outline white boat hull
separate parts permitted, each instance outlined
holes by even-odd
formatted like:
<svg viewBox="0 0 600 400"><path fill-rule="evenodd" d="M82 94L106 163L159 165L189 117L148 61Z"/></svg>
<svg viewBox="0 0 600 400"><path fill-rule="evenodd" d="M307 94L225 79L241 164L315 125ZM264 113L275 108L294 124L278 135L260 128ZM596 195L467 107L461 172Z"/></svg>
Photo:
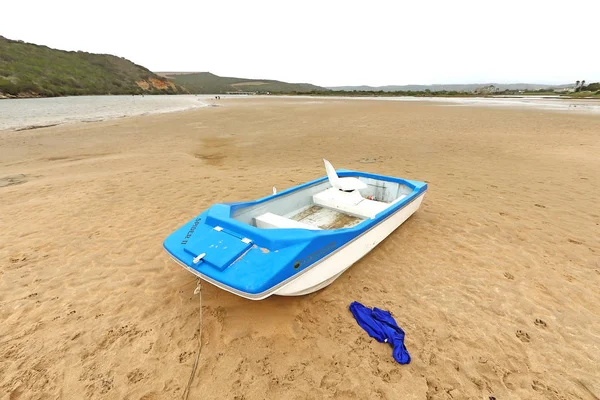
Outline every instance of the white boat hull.
<svg viewBox="0 0 600 400"><path fill-rule="evenodd" d="M310 267L305 273L271 293L282 296L299 296L315 292L329 285L346 270L368 253L410 217L420 206L425 194L425 192L409 204L368 231L332 254Z"/></svg>

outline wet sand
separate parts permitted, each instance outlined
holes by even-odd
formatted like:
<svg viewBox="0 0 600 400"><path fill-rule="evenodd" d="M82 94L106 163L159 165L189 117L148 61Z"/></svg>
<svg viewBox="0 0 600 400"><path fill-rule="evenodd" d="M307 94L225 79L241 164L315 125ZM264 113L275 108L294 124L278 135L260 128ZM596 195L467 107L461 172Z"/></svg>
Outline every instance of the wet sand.
<svg viewBox="0 0 600 400"><path fill-rule="evenodd" d="M546 111L442 106L432 103L346 100L268 99L221 100L220 107L0 134L0 399L83 398L169 399L183 397L198 353L198 366L190 387L190 399L366 399L598 399L600 391L600 116ZM203 283L201 295L193 295L197 279L169 259L161 247L166 235L213 203L254 199L324 175L323 156L339 168L357 169L430 182L421 210L325 290L298 298L273 297L259 302L245 300ZM347 306L353 301L390 310L406 333L406 344L413 361L408 365L395 364L389 346L372 340L353 320Z"/></svg>

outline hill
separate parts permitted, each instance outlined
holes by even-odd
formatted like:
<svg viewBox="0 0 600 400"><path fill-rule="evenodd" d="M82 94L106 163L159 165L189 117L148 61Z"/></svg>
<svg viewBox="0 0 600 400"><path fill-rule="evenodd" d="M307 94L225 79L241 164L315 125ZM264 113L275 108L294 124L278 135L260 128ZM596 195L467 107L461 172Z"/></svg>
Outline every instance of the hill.
<svg viewBox="0 0 600 400"><path fill-rule="evenodd" d="M486 83L480 84L447 84L425 85L391 85L375 87L369 86L350 86L328 87L330 90L353 91L382 91L386 92L419 91L429 90L433 92L438 91L460 91L471 92L482 87L493 85L501 91L508 90L534 90L559 88L568 87L574 87L574 84L556 85L521 83L508 84Z"/></svg>
<svg viewBox="0 0 600 400"><path fill-rule="evenodd" d="M287 93L298 92L327 91L326 88L304 83L288 83L274 80L256 79L249 79L229 77L221 77L209 72L157 72L161 75L168 78L176 84L181 86L191 93L198 94L221 94L229 92Z"/></svg>
<svg viewBox="0 0 600 400"><path fill-rule="evenodd" d="M126 59L111 55L82 52L65 51L9 39L0 36L0 97L23 97L85 95L161 93L172 94L183 91L166 78L159 76L149 70Z"/></svg>

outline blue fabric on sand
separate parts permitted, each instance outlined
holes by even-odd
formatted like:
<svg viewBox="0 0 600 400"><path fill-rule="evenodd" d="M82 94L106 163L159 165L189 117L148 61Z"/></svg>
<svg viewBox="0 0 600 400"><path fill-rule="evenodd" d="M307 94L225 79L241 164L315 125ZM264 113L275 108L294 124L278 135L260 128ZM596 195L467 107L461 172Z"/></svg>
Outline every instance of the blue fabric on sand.
<svg viewBox="0 0 600 400"><path fill-rule="evenodd" d="M408 364L410 361L410 356L404 344L405 333L397 324L390 312L376 308L371 309L356 301L351 303L349 308L357 322L368 334L379 342L385 342L390 343L393 347L393 356L396 361L401 364Z"/></svg>

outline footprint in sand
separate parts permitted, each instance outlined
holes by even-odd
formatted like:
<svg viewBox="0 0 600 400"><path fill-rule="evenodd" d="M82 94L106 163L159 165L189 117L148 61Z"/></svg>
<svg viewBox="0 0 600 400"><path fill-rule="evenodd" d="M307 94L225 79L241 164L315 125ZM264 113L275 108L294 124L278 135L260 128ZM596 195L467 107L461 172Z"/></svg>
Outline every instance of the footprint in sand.
<svg viewBox="0 0 600 400"><path fill-rule="evenodd" d="M186 362L189 358L191 356L196 352L181 352L179 356L179 362L182 363Z"/></svg>
<svg viewBox="0 0 600 400"><path fill-rule="evenodd" d="M27 256L15 256L17 257L12 257L10 258L10 262L14 264L16 263L23 262L27 261Z"/></svg>
<svg viewBox="0 0 600 400"><path fill-rule="evenodd" d="M22 174L13 174L15 175L11 175L0 178L0 188L15 185L22 184L27 182L26 175Z"/></svg>
<svg viewBox="0 0 600 400"><path fill-rule="evenodd" d="M375 158L363 158L358 161L361 163L373 163L377 162L377 159Z"/></svg>
<svg viewBox="0 0 600 400"><path fill-rule="evenodd" d="M539 392L547 390L547 388L545 384L536 380L533 380L532 385L532 387L534 390Z"/></svg>
<svg viewBox="0 0 600 400"><path fill-rule="evenodd" d="M528 333L520 330L517 330L516 335L516 337L520 339L523 342L530 342L530 337Z"/></svg>
<svg viewBox="0 0 600 400"><path fill-rule="evenodd" d="M546 328L547 326L547 325L544 321L540 319L536 319L534 322L535 325L539 327Z"/></svg>
<svg viewBox="0 0 600 400"><path fill-rule="evenodd" d="M507 279L512 280L514 280L514 276L510 273L509 272L505 272L504 275Z"/></svg>
<svg viewBox="0 0 600 400"><path fill-rule="evenodd" d="M154 343L155 342L151 342L147 348L143 350L144 355L145 354L149 353L152 350Z"/></svg>
<svg viewBox="0 0 600 400"><path fill-rule="evenodd" d="M146 376L138 367L127 374L127 376L129 383L135 384L141 381L142 380L146 379Z"/></svg>

